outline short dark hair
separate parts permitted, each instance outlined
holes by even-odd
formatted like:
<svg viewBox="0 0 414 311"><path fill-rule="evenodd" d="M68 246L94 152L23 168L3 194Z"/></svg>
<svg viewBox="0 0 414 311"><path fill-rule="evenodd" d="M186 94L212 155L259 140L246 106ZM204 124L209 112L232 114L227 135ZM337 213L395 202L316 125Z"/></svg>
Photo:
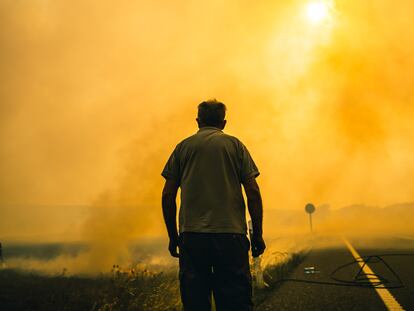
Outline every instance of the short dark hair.
<svg viewBox="0 0 414 311"><path fill-rule="evenodd" d="M214 99L202 102L198 106L198 116L199 122L207 126L218 126L222 124L225 118L226 107L223 103L218 101Z"/></svg>

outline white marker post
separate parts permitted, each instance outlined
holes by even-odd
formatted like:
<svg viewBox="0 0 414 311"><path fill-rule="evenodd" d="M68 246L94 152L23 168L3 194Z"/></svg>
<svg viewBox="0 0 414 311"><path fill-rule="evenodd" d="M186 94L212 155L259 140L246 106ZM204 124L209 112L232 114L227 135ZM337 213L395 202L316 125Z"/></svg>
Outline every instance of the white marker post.
<svg viewBox="0 0 414 311"><path fill-rule="evenodd" d="M313 232L312 217L312 212L313 214L315 210L315 206L313 204L309 203L305 206L305 211L309 214L310 228L311 233Z"/></svg>
<svg viewBox="0 0 414 311"><path fill-rule="evenodd" d="M261 266L261 260L260 256L258 257L253 257L253 274L255 275L255 279L256 285L258 288L264 288L265 286L265 284L263 278L263 272ZM253 235L253 229L252 222L250 219L248 222L248 227L250 239L250 241L252 241Z"/></svg>

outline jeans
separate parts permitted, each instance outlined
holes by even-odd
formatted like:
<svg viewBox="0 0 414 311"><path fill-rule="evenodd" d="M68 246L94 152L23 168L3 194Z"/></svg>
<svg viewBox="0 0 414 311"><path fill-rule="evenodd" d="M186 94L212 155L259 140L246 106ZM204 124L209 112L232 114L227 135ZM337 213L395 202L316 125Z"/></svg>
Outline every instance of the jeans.
<svg viewBox="0 0 414 311"><path fill-rule="evenodd" d="M246 236L242 234L216 233L193 233L185 232L180 235L179 257L180 270L179 274L181 298L185 311L211 311L211 296L213 295L217 311L243 311L253 310L252 295L252 279L250 271L248 252L250 247L250 243Z"/></svg>

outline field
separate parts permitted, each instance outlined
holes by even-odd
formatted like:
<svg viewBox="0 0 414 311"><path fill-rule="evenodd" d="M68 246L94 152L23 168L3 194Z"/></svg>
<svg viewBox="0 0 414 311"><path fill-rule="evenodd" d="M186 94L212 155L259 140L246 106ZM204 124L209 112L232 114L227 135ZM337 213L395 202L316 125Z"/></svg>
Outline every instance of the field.
<svg viewBox="0 0 414 311"><path fill-rule="evenodd" d="M179 310L178 285L175 274L171 273L164 273L152 274L145 272L126 274L117 272L113 272L111 276L86 277L74 276L67 277L63 275L57 276L49 276L30 273L17 270L5 269L0 272L0 301L2 310Z"/></svg>

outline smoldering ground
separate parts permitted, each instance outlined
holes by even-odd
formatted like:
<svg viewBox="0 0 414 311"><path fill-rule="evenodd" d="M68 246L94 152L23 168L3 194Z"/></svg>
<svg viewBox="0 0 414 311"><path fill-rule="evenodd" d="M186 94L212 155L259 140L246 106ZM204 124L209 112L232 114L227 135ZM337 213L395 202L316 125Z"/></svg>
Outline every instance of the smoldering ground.
<svg viewBox="0 0 414 311"><path fill-rule="evenodd" d="M34 236L51 238L64 231L66 239L81 239L93 245L90 252L76 266L89 271L107 269L116 261L126 263L131 261L128 242L139 238L164 235L160 206L160 194L163 182L160 172L175 144L196 130L195 117L197 104L204 99L215 97L228 105L228 133L237 136L247 145L261 172L259 179L265 206L265 216L279 210L301 211L307 202L328 203L335 209L353 204L381 207L403 202L413 202L413 97L412 92L414 39L410 13L413 5L410 1L391 2L332 1L329 21L311 25L304 15L305 1L263 2L181 1L168 4L163 2L93 1L54 1L40 0L28 2L4 0L0 2L0 60L1 158L0 201L4 207L0 220L1 235L23 240ZM351 220L343 226L340 218L332 218L326 230L351 230L359 225ZM402 221L397 212L392 221L385 217L376 221L377 228L387 227L392 234L390 223ZM92 205L89 209L77 210L63 218L56 215L73 205ZM283 225L272 217L265 230L283 232ZM54 213L37 210L38 205L57 206ZM373 213L357 213L359 222L367 222ZM12 226L7 225L12 218L26 219ZM414 212L410 209L404 213L412 217ZM46 225L31 226L40 222Z"/></svg>

